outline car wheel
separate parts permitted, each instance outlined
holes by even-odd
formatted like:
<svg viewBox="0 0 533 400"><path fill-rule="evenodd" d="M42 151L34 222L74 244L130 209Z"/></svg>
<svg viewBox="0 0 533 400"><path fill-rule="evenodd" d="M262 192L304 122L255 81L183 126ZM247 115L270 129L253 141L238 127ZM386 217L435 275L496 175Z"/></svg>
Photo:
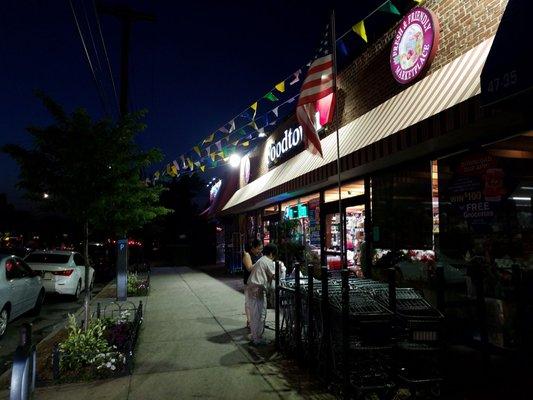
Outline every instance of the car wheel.
<svg viewBox="0 0 533 400"><path fill-rule="evenodd" d="M74 299L77 300L80 298L81 288L82 287L81 278L78 282L74 296Z"/></svg>
<svg viewBox="0 0 533 400"><path fill-rule="evenodd" d="M32 311L32 313L34 316L38 316L40 314L44 300L45 293L44 290L41 290L38 297L34 307Z"/></svg>
<svg viewBox="0 0 533 400"><path fill-rule="evenodd" d="M0 313L0 339L4 336L6 332L9 319L9 312L8 310L5 306Z"/></svg>

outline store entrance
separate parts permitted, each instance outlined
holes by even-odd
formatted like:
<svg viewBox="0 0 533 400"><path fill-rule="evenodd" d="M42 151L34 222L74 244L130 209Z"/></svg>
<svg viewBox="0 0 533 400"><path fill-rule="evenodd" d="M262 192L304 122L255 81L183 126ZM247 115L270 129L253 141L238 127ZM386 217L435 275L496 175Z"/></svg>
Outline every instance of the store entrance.
<svg viewBox="0 0 533 400"><path fill-rule="evenodd" d="M323 215L322 225L324 228L323 254L322 265L327 265L329 270L341 270L341 250L340 245L341 234L345 234L345 257L347 264L349 270L359 276L363 276L362 270L365 236L365 231L364 227L365 219L365 209L364 196L359 196L355 198L343 200L341 208L344 216L344 225L341 229L340 219L338 209L338 202L330 203L325 205Z"/></svg>

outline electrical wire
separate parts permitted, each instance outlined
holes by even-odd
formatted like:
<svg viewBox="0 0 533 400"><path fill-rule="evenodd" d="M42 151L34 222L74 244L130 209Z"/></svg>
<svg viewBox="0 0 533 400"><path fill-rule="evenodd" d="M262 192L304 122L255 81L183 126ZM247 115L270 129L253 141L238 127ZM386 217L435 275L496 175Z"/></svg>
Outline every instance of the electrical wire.
<svg viewBox="0 0 533 400"><path fill-rule="evenodd" d="M110 78L112 84L115 101L117 109L120 110L119 102L115 83L111 66L108 55L104 38L102 31L100 22L96 6L95 0L92 0L95 17L99 33L100 38L104 52ZM118 111L118 115L120 115L120 111Z"/></svg>
<svg viewBox="0 0 533 400"><path fill-rule="evenodd" d="M98 94L105 116L110 114L107 111L106 103L104 97L103 91L99 84L88 50L83 35L72 1L73 0L68 0L72 11L73 16L80 38L88 64L92 74L93 78Z"/></svg>

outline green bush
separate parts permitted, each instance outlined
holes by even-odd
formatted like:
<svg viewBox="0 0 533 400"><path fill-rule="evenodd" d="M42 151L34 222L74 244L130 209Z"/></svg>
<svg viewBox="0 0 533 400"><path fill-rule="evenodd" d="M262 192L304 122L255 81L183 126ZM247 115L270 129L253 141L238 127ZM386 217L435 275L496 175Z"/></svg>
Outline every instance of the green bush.
<svg viewBox="0 0 533 400"><path fill-rule="evenodd" d="M146 279L142 277L135 273L128 273L128 281L127 288L128 296L142 296L147 295L148 287L148 283Z"/></svg>
<svg viewBox="0 0 533 400"><path fill-rule="evenodd" d="M105 332L107 327L105 320L96 319L92 319L86 331L78 325L74 315L69 315L67 328L68 330L68 338L58 346L61 352L60 363L60 370L68 376L71 371L82 377L89 377L108 370L115 371L119 365L122 366L125 361L124 355L116 351L116 347L110 345L105 336Z"/></svg>

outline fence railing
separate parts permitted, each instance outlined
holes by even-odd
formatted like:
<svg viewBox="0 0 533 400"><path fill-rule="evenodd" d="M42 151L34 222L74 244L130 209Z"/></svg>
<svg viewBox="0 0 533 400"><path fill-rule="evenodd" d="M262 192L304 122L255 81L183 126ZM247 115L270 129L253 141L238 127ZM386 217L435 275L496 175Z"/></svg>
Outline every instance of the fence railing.
<svg viewBox="0 0 533 400"><path fill-rule="evenodd" d="M20 330L20 342L15 352L14 356L11 379L10 394L10 400L25 400L29 399L35 389L36 375L36 349L32 342L32 328L30 324L24 324Z"/></svg>
<svg viewBox="0 0 533 400"><path fill-rule="evenodd" d="M305 279L300 277L298 264L296 264L294 278L282 280L276 275L276 344L278 349L290 356L302 361L322 378L329 387L333 387L344 396L359 398L366 396L386 396L398 385L408 386L412 393L420 387L429 385L433 389L439 387L442 378L438 366L442 337L442 314L434 308L414 289L396 287L394 271L390 270L387 283L362 278L350 277L345 270L339 277L332 277L326 267L321 267L320 281L309 274Z"/></svg>

